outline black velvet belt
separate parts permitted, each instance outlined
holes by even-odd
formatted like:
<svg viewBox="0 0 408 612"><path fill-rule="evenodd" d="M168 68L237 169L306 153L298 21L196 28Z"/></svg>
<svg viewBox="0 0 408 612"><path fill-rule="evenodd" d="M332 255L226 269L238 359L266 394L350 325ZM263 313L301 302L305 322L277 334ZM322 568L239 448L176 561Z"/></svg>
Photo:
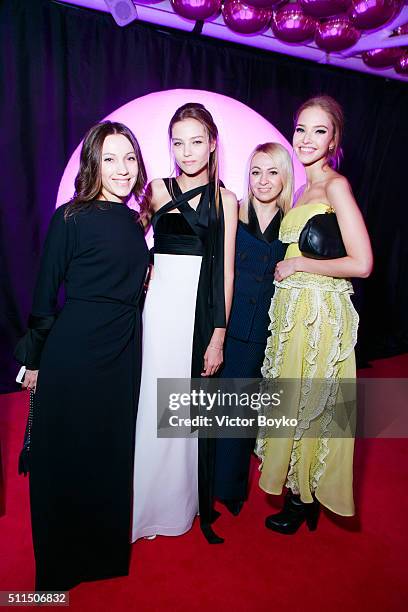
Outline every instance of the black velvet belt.
<svg viewBox="0 0 408 612"><path fill-rule="evenodd" d="M155 237L154 250L155 254L195 255L203 255L203 244L198 236L189 236L166 234L156 234Z"/></svg>

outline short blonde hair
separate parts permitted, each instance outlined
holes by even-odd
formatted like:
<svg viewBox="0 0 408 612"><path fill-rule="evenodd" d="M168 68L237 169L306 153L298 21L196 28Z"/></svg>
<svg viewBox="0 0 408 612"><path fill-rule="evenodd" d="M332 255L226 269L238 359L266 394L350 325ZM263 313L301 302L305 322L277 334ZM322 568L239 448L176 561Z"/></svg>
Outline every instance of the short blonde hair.
<svg viewBox="0 0 408 612"><path fill-rule="evenodd" d="M276 165L281 175L283 186L282 191L277 200L277 206L281 209L284 214L291 208L293 199L294 174L292 160L290 154L284 146L278 143L270 142L257 145L250 155L248 162L247 187L247 195L243 199L242 204L247 208L249 202L253 196L250 185L250 175L252 162L255 155L259 153L264 153L270 156Z"/></svg>

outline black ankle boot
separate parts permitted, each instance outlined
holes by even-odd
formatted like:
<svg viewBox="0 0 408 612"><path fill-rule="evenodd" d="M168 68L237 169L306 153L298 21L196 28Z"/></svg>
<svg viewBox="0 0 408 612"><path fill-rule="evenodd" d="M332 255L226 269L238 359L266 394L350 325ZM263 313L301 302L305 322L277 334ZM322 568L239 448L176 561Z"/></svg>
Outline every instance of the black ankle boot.
<svg viewBox="0 0 408 612"><path fill-rule="evenodd" d="M265 521L265 525L267 528L283 534L294 534L305 521L310 531L314 531L317 527L318 518L320 509L320 505L318 501L314 499L313 503L303 503L300 499L300 495L295 495L289 490L285 498L283 510L276 514L268 516Z"/></svg>

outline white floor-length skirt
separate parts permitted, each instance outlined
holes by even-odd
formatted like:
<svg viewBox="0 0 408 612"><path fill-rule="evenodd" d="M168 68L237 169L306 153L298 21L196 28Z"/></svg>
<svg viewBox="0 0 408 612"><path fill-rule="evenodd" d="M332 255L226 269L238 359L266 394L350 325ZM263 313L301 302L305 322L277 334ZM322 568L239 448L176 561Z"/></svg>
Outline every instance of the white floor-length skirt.
<svg viewBox="0 0 408 612"><path fill-rule="evenodd" d="M157 438L157 378L190 378L193 334L197 291L201 262L201 256L162 254L155 254L154 273L147 293L143 316L143 341L141 385L136 430L132 542L142 537L156 535L180 535L189 530L198 511L198 487L197 472L198 438Z"/></svg>

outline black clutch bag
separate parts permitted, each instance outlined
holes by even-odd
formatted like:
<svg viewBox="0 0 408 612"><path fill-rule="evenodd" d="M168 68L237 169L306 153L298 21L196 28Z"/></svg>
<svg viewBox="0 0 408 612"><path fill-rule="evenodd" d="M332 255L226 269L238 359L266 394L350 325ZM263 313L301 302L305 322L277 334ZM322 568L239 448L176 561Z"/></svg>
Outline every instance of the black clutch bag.
<svg viewBox="0 0 408 612"><path fill-rule="evenodd" d="M325 213L316 215L310 218L301 232L299 239L299 249L305 257L320 259L334 259L346 256L347 254L342 238L336 215L332 208Z"/></svg>

